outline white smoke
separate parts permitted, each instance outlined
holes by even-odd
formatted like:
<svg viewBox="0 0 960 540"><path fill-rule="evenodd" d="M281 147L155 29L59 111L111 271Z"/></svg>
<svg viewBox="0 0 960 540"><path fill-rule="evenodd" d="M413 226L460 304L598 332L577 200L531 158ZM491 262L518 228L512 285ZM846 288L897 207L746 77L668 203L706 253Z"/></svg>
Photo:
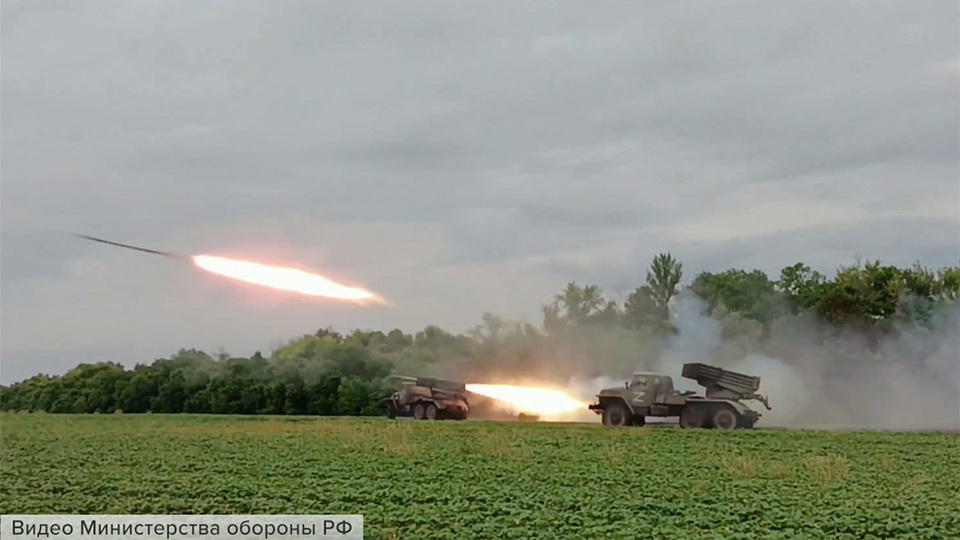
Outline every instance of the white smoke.
<svg viewBox="0 0 960 540"><path fill-rule="evenodd" d="M778 426L785 427L802 423L804 410L810 406L815 394L808 381L795 369L778 360L758 354L751 354L729 368L743 373L761 378L761 384L758 393L767 397L772 409L768 411L762 404L752 401L747 404L762 414L762 422L764 426L773 427Z"/></svg>
<svg viewBox="0 0 960 540"><path fill-rule="evenodd" d="M714 363L717 350L722 344L722 325L707 315L706 307L690 290L684 289L676 298L671 310L673 322L678 331L661 357L658 371L673 378L674 388L678 391L702 391L703 389L695 381L681 377L683 363Z"/></svg>
<svg viewBox="0 0 960 540"><path fill-rule="evenodd" d="M828 338L816 322L791 317L774 323L766 339L744 346L749 351L737 357L723 338L724 321L708 316L704 302L685 290L676 299L672 317L679 332L661 359L660 370L673 377L678 390L704 390L694 382L680 377L682 363L702 362L761 377L759 393L768 396L772 411L755 401L747 403L763 414L758 426L777 427L912 430L960 430L960 301L948 307L930 330L917 325L900 327L898 334L879 338L879 345L871 347L863 335L854 332L836 333Z"/></svg>

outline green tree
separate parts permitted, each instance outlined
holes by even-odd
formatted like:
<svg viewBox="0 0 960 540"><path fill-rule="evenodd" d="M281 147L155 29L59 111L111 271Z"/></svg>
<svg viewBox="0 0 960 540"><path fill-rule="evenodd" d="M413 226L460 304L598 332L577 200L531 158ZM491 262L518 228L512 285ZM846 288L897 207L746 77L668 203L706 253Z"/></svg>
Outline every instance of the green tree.
<svg viewBox="0 0 960 540"><path fill-rule="evenodd" d="M662 253L654 257L652 264L646 275L646 283L649 288L649 292L663 320L669 319L669 306L671 299L675 297L679 291L679 286L683 275L682 264L669 253Z"/></svg>
<svg viewBox="0 0 960 540"><path fill-rule="evenodd" d="M808 266L802 263L796 264L782 269L780 278L775 287L784 294L788 308L792 314L798 314L806 310L816 308L830 291L831 285L823 274L813 270Z"/></svg>
<svg viewBox="0 0 960 540"><path fill-rule="evenodd" d="M839 324L853 324L860 327L879 321L889 320L897 313L900 301L906 288L899 268L887 265L881 265L878 260L862 266L859 262L852 266L840 268L833 282L826 285L825 292L816 305L819 314L828 321Z"/></svg>
<svg viewBox="0 0 960 540"><path fill-rule="evenodd" d="M644 328L662 328L666 322L660 309L655 299L652 287L645 285L634 290L628 297L625 303L623 319L625 327L638 330Z"/></svg>
<svg viewBox="0 0 960 540"><path fill-rule="evenodd" d="M606 304L599 287L595 285L579 286L574 282L570 282L562 293L555 295L554 304L558 309L560 316L565 322L573 324L584 324L590 319L599 315L602 311Z"/></svg>
<svg viewBox="0 0 960 540"><path fill-rule="evenodd" d="M719 273L701 272L691 284L692 291L705 301L711 313L721 306L746 318L766 324L779 317L784 309L784 300L777 288L777 284L769 279L766 274L759 270L748 272L736 268Z"/></svg>

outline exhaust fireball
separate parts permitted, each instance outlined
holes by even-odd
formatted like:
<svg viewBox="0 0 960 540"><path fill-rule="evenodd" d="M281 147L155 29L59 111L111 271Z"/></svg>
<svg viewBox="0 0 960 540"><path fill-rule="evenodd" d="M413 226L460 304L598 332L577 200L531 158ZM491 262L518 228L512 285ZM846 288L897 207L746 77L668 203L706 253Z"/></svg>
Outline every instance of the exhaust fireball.
<svg viewBox="0 0 960 540"><path fill-rule="evenodd" d="M544 388L489 384L467 384L466 389L471 392L489 397L513 406L520 412L543 414L549 414L570 413L584 408L588 405L575 399L562 391Z"/></svg>

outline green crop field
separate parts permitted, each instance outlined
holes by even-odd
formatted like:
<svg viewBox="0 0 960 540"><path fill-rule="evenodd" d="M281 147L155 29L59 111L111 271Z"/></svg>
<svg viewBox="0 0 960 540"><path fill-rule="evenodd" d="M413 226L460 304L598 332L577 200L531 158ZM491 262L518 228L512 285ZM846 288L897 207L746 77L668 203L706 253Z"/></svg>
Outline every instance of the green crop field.
<svg viewBox="0 0 960 540"><path fill-rule="evenodd" d="M601 426L527 423L390 421L385 419L340 419L257 417L4 414L0 416L2 443L1 513L109 513L364 514L366 537L387 539L546 538L718 538L957 538L960 522L960 437L952 434L839 433L760 430L741 432L688 431L672 428L605 428Z"/></svg>

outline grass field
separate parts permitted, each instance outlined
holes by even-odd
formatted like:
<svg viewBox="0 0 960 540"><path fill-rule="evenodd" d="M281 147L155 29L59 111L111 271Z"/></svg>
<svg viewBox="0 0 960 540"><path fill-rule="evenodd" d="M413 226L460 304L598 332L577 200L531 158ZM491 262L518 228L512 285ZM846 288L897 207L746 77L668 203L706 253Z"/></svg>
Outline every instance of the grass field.
<svg viewBox="0 0 960 540"><path fill-rule="evenodd" d="M551 539L618 538L956 538L960 525L960 436L951 434L838 433L761 430L741 432L689 431L672 428L605 428L601 426L528 423L390 421L385 419L322 419L318 418L0 414L2 513L209 513L364 514L366 537L388 539L546 538Z"/></svg>

